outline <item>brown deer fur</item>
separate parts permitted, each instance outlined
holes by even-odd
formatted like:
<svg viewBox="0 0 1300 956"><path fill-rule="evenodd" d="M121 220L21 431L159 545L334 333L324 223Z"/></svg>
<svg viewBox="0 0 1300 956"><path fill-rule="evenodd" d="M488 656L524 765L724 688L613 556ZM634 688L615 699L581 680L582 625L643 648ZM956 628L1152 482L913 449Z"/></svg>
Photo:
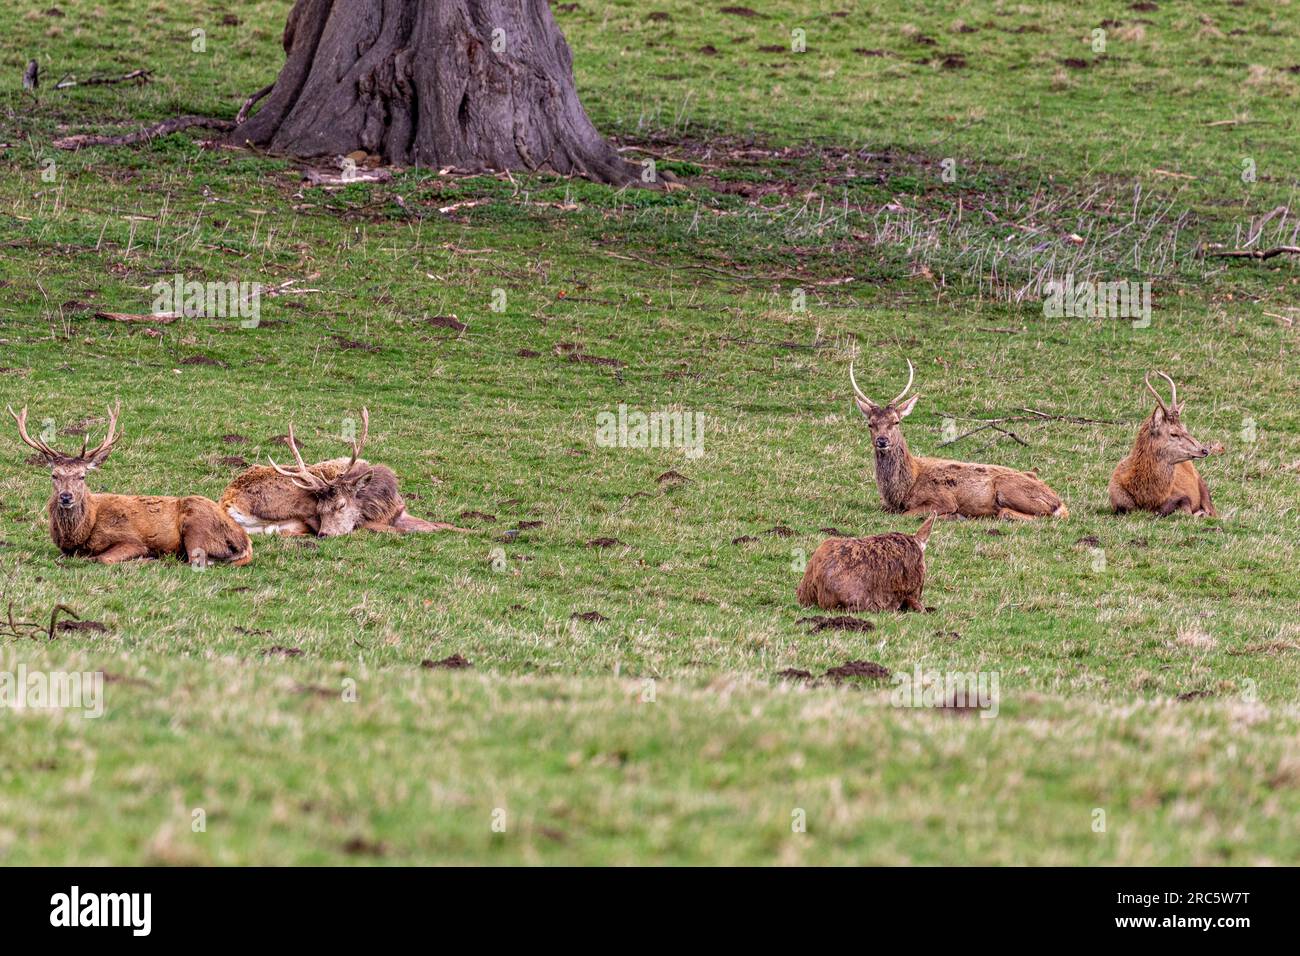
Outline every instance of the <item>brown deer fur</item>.
<svg viewBox="0 0 1300 956"><path fill-rule="evenodd" d="M995 465L970 463L911 455L901 431L901 420L912 412L919 395L903 400L912 383L913 369L909 360L909 381L903 392L884 406L877 405L858 388L851 363L850 376L858 409L868 421L875 454L875 476L885 511L916 515L936 512L942 517L996 517L1006 519L1030 519L1041 516L1068 517L1068 511L1058 495L1035 474Z"/></svg>
<svg viewBox="0 0 1300 956"><path fill-rule="evenodd" d="M1217 516L1208 487L1191 462L1195 459L1204 459L1212 450L1191 436L1180 419L1185 403L1178 403L1176 385L1164 372L1158 372L1172 387L1171 403L1167 406L1152 386L1148 374L1145 379L1146 386L1156 398L1157 406L1139 428L1132 450L1115 468L1109 484L1109 495L1112 506L1117 513L1139 510L1153 511L1164 517L1178 511L1198 516Z"/></svg>
<svg viewBox="0 0 1300 956"><path fill-rule="evenodd" d="M29 436L26 428L27 408L14 414L22 441L39 452L51 467L54 487L48 507L52 540L64 554L110 563L172 555L193 562L220 562L240 566L252 560L250 537L211 500L200 496L175 497L96 494L86 490L86 474L104 464L120 435L116 434L117 410L110 411L107 436L97 449L88 452L84 442L79 455L66 455Z"/></svg>
<svg viewBox="0 0 1300 956"><path fill-rule="evenodd" d="M236 477L221 495L221 508L250 533L290 535L313 534L324 538L349 533L359 528L385 533L449 530L464 531L450 524L426 521L409 515L398 487L397 475L387 466L370 464L359 456L368 434L368 410L363 409L363 432L359 442L354 442L352 457L332 459L308 466L303 462L290 424L289 443L296 461L296 468L255 466Z"/></svg>
<svg viewBox="0 0 1300 956"><path fill-rule="evenodd" d="M861 538L831 538L821 544L811 558L795 595L802 606L816 605L824 609L842 608L855 611L924 610L921 599L926 573L924 553L936 515L932 513L914 535L896 532Z"/></svg>

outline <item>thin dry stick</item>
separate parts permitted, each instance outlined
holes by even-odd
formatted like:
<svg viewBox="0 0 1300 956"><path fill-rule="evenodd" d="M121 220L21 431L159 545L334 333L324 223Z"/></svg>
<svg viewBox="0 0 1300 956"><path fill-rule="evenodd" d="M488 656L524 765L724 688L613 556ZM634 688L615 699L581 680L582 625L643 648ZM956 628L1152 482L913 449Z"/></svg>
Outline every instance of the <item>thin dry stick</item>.
<svg viewBox="0 0 1300 956"><path fill-rule="evenodd" d="M52 145L57 149L73 150L93 146L122 146L133 145L188 128L197 126L228 131L233 129L236 124L232 121L191 115L174 118L132 133L114 136L90 134L79 134L55 140Z"/></svg>
<svg viewBox="0 0 1300 956"><path fill-rule="evenodd" d="M1246 258L1260 260L1267 260L1280 255L1300 255L1300 246L1278 246L1267 250L1250 250L1244 249L1213 252L1205 251L1203 255L1207 258Z"/></svg>

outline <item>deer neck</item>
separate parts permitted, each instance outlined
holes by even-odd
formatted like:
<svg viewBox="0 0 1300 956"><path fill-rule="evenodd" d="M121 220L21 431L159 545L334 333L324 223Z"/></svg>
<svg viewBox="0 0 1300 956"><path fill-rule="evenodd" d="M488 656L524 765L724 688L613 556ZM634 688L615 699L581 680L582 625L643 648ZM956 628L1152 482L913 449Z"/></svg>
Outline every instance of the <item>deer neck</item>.
<svg viewBox="0 0 1300 956"><path fill-rule="evenodd" d="M1175 471L1175 465L1160 458L1153 444L1146 436L1145 431L1137 437L1131 456L1134 465L1131 475L1131 488L1130 493L1141 500L1152 500L1163 497L1173 482Z"/></svg>
<svg viewBox="0 0 1300 956"><path fill-rule="evenodd" d="M892 511L906 510L905 502L916 479L917 469L916 460L909 451L905 441L900 440L897 446L884 450L875 450L875 475L881 497L887 508Z"/></svg>
<svg viewBox="0 0 1300 956"><path fill-rule="evenodd" d="M97 509L94 495L87 495L71 508L60 508L56 497L52 497L49 503L49 510L51 525L51 536L54 542L61 550L70 551L77 549L88 540L94 527Z"/></svg>

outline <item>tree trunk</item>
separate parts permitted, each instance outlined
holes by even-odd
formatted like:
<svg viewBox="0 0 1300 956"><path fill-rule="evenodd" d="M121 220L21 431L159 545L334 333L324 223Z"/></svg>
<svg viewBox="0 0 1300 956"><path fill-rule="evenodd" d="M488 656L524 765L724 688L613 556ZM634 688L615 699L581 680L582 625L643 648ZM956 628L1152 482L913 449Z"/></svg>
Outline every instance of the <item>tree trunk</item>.
<svg viewBox="0 0 1300 956"><path fill-rule="evenodd" d="M230 140L300 157L338 156L360 150L379 155L386 163L464 170L548 170L614 184L638 182L639 168L624 161L593 127L578 98L573 79L571 53L544 0L295 0L282 37L287 59L262 108L232 131Z"/></svg>

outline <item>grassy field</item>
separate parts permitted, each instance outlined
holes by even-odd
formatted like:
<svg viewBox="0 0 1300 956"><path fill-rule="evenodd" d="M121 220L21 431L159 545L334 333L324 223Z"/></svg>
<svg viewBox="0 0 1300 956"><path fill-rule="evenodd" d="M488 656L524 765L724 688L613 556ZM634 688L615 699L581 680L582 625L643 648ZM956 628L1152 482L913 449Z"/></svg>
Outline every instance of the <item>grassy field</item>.
<svg viewBox="0 0 1300 956"><path fill-rule="evenodd" d="M125 437L91 486L100 491L217 496L245 463L264 462L293 419L308 461L334 455L363 404L373 419L367 456L397 470L414 514L469 526L471 534L256 540L252 566L195 570L173 560L107 567L60 557L47 535L48 480L5 417L0 492L0 612L42 621L59 602L103 628L0 641L0 670L104 671L105 713L0 710L0 863L922 863L1243 864L1300 862L1300 642L1297 262L1203 259L1201 243L1242 246L1268 212L1294 204L1300 37L1289 5L967 4L768 4L756 15L667 1L557 4L585 105L603 132L682 177L682 190L618 192L587 182L398 171L391 183L308 188L295 164L174 135L141 147L57 152L50 141L73 131L121 130L186 112L228 117L278 70L285 3L58 2L1 10L0 404L27 405L70 446L120 398ZM865 423L850 406L849 359L868 394L889 399L915 362L920 403L904 427L913 451L1038 469L1072 511L1063 523L943 522L930 540L926 614L872 615L873 630L814 630L793 598L804 560L832 528L858 535L914 526L881 510ZM1141 377L1155 367L1177 378L1191 433L1226 450L1203 464L1221 519L1109 515L1105 483L1152 404ZM816 677L853 659L893 670L998 674L998 716L893 706L890 679ZM102 321L96 312L148 313L154 282L187 279L264 284L259 325L202 317L158 325ZM1044 282L1064 277L1152 282L1152 322L1043 316ZM620 405L704 416L703 450L604 447L596 426ZM59 77L119 74L150 68L152 83L49 89ZM1290 212L1268 219L1252 248L1294 241ZM1050 416L940 442L1029 408ZM31 57L47 72L36 97L19 84ZM807 52L790 52L792 30L806 30ZM473 668L427 667L457 654Z"/></svg>

